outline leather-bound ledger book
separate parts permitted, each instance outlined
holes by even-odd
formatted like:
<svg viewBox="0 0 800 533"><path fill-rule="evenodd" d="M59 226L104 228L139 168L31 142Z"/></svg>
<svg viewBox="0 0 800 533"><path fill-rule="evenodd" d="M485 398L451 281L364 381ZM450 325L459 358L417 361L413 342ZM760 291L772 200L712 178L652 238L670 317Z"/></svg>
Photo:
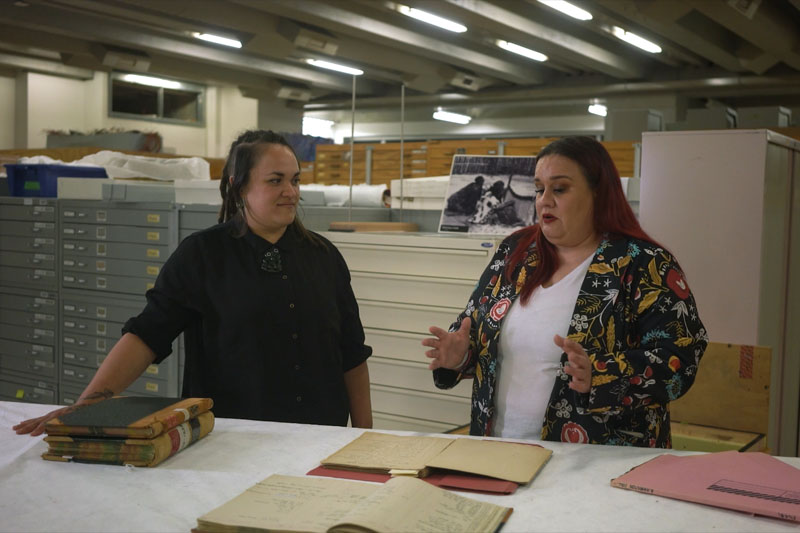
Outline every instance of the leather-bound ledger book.
<svg viewBox="0 0 800 533"><path fill-rule="evenodd" d="M140 439L151 439L211 409L214 400L207 398L121 397L114 397L91 405L83 406L50 421L45 424L45 431L50 436L98 436Z"/></svg>
<svg viewBox="0 0 800 533"><path fill-rule="evenodd" d="M66 461L147 467L155 466L206 436L214 428L214 416L212 412L207 411L174 427L152 439L132 439L108 437L56 436L48 436L44 438L50 448L42 456L45 460Z"/></svg>

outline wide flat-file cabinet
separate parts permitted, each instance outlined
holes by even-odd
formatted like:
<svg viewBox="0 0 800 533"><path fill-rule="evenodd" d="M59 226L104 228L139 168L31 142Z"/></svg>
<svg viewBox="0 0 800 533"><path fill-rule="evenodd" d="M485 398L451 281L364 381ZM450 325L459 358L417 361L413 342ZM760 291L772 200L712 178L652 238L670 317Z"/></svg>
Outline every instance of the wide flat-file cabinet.
<svg viewBox="0 0 800 533"><path fill-rule="evenodd" d="M152 203L61 200L59 204L61 263L61 344L62 348L60 403L70 404L76 401L113 345L119 340L123 323L143 310L146 291L153 286L161 267L175 246L176 230L174 206L169 203ZM158 396L179 396L177 357L172 356L159 365L152 365L127 389L127 393Z"/></svg>
<svg viewBox="0 0 800 533"><path fill-rule="evenodd" d="M698 310L712 341L745 345L764 345L772 348L768 445L773 453L789 456L798 455L800 439L800 283L800 142L767 130L722 130L685 132L647 132L643 133L640 202L640 219L645 230L674 253L684 270L697 302ZM742 360L742 368L745 375L747 360Z"/></svg>
<svg viewBox="0 0 800 533"><path fill-rule="evenodd" d="M374 349L369 365L374 424L377 429L397 429L436 432L449 430L468 423L470 416L471 380L465 380L453 389L441 390L435 387L421 341L430 335L428 328L435 325L446 330L463 309L480 276L496 249L499 239L429 234L367 233L347 233L329 232L324 235L334 243L345 258L351 273L352 285L358 303L367 343Z"/></svg>

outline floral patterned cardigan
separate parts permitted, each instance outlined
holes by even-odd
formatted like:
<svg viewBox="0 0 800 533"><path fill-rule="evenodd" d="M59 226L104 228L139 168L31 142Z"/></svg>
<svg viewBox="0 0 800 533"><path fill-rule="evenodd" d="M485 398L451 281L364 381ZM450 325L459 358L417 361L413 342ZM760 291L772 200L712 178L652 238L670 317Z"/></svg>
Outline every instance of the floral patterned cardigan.
<svg viewBox="0 0 800 533"><path fill-rule="evenodd" d="M698 315L694 299L675 259L665 250L645 241L624 237L603 240L596 251L581 287L567 335L584 347L592 364L591 387L589 393L580 393L567 387L570 377L562 371L568 357L562 353L561 362L543 421L542 439L569 442L671 448L670 421L668 403L684 394L693 383L699 362L709 339ZM503 319L538 261L534 243L512 274L512 282L506 281L505 264L519 237L512 234L501 243L463 311L449 330L455 331L467 315L472 319L468 361L461 372L445 369L434 370L434 382L438 388L450 388L466 377L473 377L470 434L491 436L498 367L497 358Z"/></svg>

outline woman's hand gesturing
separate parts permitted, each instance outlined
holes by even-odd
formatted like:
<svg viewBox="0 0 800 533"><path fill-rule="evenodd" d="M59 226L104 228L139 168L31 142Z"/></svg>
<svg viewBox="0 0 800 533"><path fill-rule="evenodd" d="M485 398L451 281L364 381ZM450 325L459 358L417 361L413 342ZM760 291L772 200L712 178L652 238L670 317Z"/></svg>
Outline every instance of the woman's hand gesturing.
<svg viewBox="0 0 800 533"><path fill-rule="evenodd" d="M429 328L430 333L436 338L427 338L422 341L422 345L432 348L425 352L426 356L432 360L429 365L429 369L434 370L438 368L457 369L464 361L465 355L469 347L469 340L471 321L470 317L465 317L457 331L451 333L435 326Z"/></svg>
<svg viewBox="0 0 800 533"><path fill-rule="evenodd" d="M564 368L564 372L572 377L568 387L581 393L588 393L591 387L591 371L592 367L588 356L582 346L576 342L570 339L555 335L554 340L555 344L563 350L567 355L568 363Z"/></svg>

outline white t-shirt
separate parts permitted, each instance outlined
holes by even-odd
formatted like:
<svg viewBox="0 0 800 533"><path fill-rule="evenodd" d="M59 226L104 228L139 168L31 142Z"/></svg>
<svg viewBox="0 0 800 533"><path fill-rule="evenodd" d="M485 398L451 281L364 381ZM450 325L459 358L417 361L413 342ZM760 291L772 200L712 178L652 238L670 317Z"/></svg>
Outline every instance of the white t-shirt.
<svg viewBox="0 0 800 533"><path fill-rule="evenodd" d="M553 341L554 335L567 336L578 293L594 255L590 256L566 276L550 287L537 287L525 306L519 299L515 300L503 322L498 353L498 366L493 436L526 439L540 439L545 412L555 381L562 351Z"/></svg>

